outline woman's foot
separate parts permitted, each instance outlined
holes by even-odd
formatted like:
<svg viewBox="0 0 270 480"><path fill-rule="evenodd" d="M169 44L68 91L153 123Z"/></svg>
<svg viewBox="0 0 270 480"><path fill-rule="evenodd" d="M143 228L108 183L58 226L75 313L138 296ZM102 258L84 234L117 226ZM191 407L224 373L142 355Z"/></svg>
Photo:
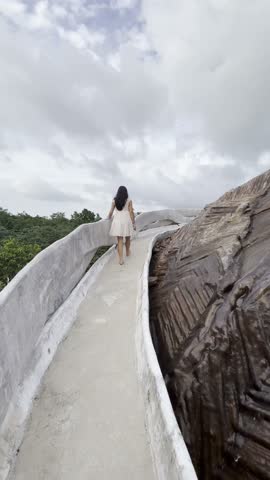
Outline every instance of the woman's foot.
<svg viewBox="0 0 270 480"><path fill-rule="evenodd" d="M123 259L119 259L119 264L122 265L124 264L124 260Z"/></svg>

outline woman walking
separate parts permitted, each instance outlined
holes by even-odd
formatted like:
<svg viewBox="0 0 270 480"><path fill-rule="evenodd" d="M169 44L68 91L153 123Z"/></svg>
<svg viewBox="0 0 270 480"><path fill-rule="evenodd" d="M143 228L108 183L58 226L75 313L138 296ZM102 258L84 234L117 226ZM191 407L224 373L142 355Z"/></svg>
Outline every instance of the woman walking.
<svg viewBox="0 0 270 480"><path fill-rule="evenodd" d="M117 247L119 258L119 262L121 266L124 263L123 258L123 239L125 236L126 255L129 256L130 254L130 249L131 237L136 229L135 224L135 220L132 202L133 201L129 198L127 188L124 186L119 186L117 193L113 200L112 205L108 216L109 220L113 216L112 224L110 230L110 235L117 237ZM114 217L113 214L114 210L115 212Z"/></svg>

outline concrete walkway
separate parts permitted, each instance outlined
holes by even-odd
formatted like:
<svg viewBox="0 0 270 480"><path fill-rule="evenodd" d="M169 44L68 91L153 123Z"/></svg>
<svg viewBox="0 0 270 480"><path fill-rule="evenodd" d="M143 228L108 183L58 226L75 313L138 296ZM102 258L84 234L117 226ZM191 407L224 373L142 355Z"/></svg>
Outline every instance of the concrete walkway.
<svg viewBox="0 0 270 480"><path fill-rule="evenodd" d="M123 266L118 265L116 255L111 258L80 308L77 320L70 331L68 336L60 346L50 367L44 376L42 388L35 401L27 431L18 455L13 478L19 480L154 480L154 476L150 450L144 424L144 410L136 370L135 345L135 312L138 280L142 271L148 245L156 230L152 230L132 243L132 256L128 258Z"/></svg>

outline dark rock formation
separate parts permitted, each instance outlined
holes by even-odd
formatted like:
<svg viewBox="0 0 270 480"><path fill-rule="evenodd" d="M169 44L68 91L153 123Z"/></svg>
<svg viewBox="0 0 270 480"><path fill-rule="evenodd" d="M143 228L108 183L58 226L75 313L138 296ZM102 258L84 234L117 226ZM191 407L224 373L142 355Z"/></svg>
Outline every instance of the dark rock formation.
<svg viewBox="0 0 270 480"><path fill-rule="evenodd" d="M211 479L238 480L270 479L270 170L245 185L227 193L216 202L206 207L197 219L156 244L150 269L150 323L154 343L175 413L199 478L205 480Z"/></svg>

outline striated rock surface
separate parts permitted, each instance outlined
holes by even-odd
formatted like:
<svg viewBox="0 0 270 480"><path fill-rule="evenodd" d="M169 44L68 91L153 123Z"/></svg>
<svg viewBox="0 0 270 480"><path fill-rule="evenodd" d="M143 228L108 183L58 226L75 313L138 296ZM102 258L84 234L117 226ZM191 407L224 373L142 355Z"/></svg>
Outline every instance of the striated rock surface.
<svg viewBox="0 0 270 480"><path fill-rule="evenodd" d="M176 416L193 461L199 479L245 480L270 479L270 170L244 185L227 193L216 202L207 206L197 219L156 244L150 268L150 324L154 343Z"/></svg>

